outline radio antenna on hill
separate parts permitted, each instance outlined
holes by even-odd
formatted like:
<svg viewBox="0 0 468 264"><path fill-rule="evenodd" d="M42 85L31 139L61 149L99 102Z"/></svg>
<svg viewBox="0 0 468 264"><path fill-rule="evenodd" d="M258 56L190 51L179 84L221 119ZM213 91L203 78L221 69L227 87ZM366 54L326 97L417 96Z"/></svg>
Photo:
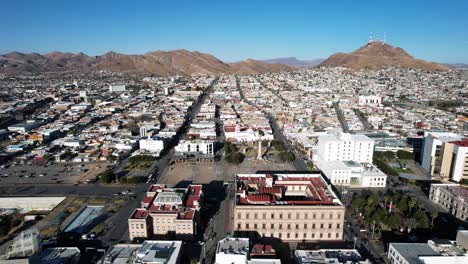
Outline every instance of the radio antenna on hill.
<svg viewBox="0 0 468 264"><path fill-rule="evenodd" d="M379 42L379 34L377 31L376 36L376 42Z"/></svg>
<svg viewBox="0 0 468 264"><path fill-rule="evenodd" d="M370 32L369 41L369 43L372 43L373 41L373 36L372 32Z"/></svg>
<svg viewBox="0 0 468 264"><path fill-rule="evenodd" d="M386 41L386 32L384 32L384 35L382 45L385 45Z"/></svg>

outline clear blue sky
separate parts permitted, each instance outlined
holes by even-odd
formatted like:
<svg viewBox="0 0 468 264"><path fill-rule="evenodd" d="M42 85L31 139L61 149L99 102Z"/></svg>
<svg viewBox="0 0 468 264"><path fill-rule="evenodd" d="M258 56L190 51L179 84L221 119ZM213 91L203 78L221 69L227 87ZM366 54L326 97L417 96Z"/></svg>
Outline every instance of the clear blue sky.
<svg viewBox="0 0 468 264"><path fill-rule="evenodd" d="M416 57L439 62L468 62L468 0L384 1L312 1L237 0L217 1L192 0L188 1L160 0L143 1L65 0L50 1L46 0L6 0L1 2L0 45L0 54L12 51L45 53L56 50L71 52L81 51L90 55L99 55L111 50L127 54L134 54L157 50L187 49L210 53L225 61L234 61L250 58L260 59L293 56L303 59L323 58L340 51L347 52L354 50L366 43L370 32L386 32L389 43L403 48Z"/></svg>

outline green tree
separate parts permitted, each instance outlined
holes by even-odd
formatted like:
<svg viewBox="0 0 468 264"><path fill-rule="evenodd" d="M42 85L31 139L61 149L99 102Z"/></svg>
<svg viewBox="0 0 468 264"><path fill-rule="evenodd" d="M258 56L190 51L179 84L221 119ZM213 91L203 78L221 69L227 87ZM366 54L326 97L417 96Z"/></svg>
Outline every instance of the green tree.
<svg viewBox="0 0 468 264"><path fill-rule="evenodd" d="M102 182L107 184L110 183L115 179L115 175L112 171L108 170L109 171L106 171L100 174L101 183Z"/></svg>
<svg viewBox="0 0 468 264"><path fill-rule="evenodd" d="M237 165L241 163L243 160L243 156L242 154L238 152L235 152L230 154L226 156L225 155L225 160L229 163Z"/></svg>
<svg viewBox="0 0 468 264"><path fill-rule="evenodd" d="M412 209L412 207L413 209L416 204L416 200L412 197L408 202L408 206L410 213Z"/></svg>
<svg viewBox="0 0 468 264"><path fill-rule="evenodd" d="M406 212L408 209L408 201L406 196L403 196L398 202L398 207L401 212Z"/></svg>
<svg viewBox="0 0 468 264"><path fill-rule="evenodd" d="M401 223L401 219L399 215L395 214L391 215L388 219L388 224L391 229L399 228Z"/></svg>
<svg viewBox="0 0 468 264"><path fill-rule="evenodd" d="M398 158L398 159L405 160L409 160L413 159L413 153L406 151L402 150L398 150L396 154Z"/></svg>

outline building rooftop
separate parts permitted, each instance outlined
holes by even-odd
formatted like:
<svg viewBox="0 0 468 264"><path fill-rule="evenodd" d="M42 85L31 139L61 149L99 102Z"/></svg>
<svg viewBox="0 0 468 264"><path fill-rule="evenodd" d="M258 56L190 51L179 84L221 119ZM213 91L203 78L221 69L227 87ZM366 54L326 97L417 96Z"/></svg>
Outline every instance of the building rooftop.
<svg viewBox="0 0 468 264"><path fill-rule="evenodd" d="M391 243L390 245L397 251L398 251L400 255L404 258L410 263L420 263L419 257L422 256L438 256L442 255L440 253L436 251L427 244L423 243Z"/></svg>
<svg viewBox="0 0 468 264"><path fill-rule="evenodd" d="M249 251L249 239L247 238L224 238L218 242L217 249L217 254L223 254L248 255Z"/></svg>
<svg viewBox="0 0 468 264"><path fill-rule="evenodd" d="M237 204L240 205L341 205L341 202L331 188L325 181L320 174L239 174L237 177Z"/></svg>
<svg viewBox="0 0 468 264"><path fill-rule="evenodd" d="M339 250L341 249L332 249L328 250L323 248L322 250L296 250L294 254L297 264L329 263L371 263L366 260L359 254L357 250L347 249Z"/></svg>
<svg viewBox="0 0 468 264"><path fill-rule="evenodd" d="M108 264L146 263L162 263L173 264L177 263L180 254L182 243L181 241L159 241L147 240L140 244L118 244L111 248L107 254L105 255L103 263Z"/></svg>
<svg viewBox="0 0 468 264"><path fill-rule="evenodd" d="M44 263L51 264L74 263L80 258L80 250L76 247L61 247L57 248L48 248L43 250L39 253L37 255L33 255L30 259L30 263L35 264L40 264Z"/></svg>
<svg viewBox="0 0 468 264"><path fill-rule="evenodd" d="M159 184L154 184L147 190L147 195L141 202L141 208L136 208L130 219L144 219L150 214L177 214L177 219L193 219L195 212L199 207L199 203L202 193L202 185L191 185L187 188L166 188L165 185Z"/></svg>

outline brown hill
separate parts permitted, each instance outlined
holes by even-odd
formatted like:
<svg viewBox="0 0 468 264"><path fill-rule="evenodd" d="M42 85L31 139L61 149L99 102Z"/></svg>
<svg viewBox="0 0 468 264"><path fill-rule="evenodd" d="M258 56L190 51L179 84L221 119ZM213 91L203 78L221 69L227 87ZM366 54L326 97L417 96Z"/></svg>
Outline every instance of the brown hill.
<svg viewBox="0 0 468 264"><path fill-rule="evenodd" d="M174 51L159 51L151 52L141 55L127 55L114 52L109 52L101 56L91 57L81 53L71 53L53 52L42 55L35 53L25 54L17 52L12 52L4 55L0 55L0 73L12 74L22 72L40 72L57 71L80 70L106 70L120 72L129 72L148 75L164 76L178 74L186 75L229 74L233 73L244 74L255 74L269 72L289 71L295 68L280 64L268 64L263 62L252 60L247 60L242 62L229 64L222 61L211 55L198 52L192 52L185 50L176 50Z"/></svg>
<svg viewBox="0 0 468 264"><path fill-rule="evenodd" d="M356 70L367 69L378 69L390 66L396 66L421 69L433 71L445 71L449 69L442 65L414 58L401 48L392 46L381 42L371 42L353 52L349 53L338 53L334 54L320 64L319 66L340 66Z"/></svg>
<svg viewBox="0 0 468 264"><path fill-rule="evenodd" d="M291 71L297 68L283 64L275 63L268 63L261 61L251 59L247 59L247 60L235 63L230 63L231 71L232 73L243 74L250 74L254 73L257 74L270 72L274 72Z"/></svg>

